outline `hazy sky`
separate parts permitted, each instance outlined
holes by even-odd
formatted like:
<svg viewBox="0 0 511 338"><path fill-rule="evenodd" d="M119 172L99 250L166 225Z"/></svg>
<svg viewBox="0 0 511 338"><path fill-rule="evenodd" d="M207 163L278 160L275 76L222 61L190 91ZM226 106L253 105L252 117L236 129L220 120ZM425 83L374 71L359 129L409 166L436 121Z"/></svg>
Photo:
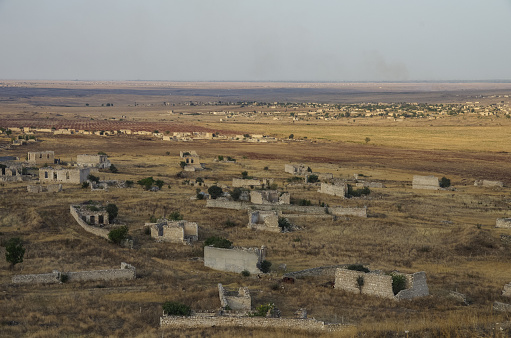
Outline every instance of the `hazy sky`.
<svg viewBox="0 0 511 338"><path fill-rule="evenodd" d="M0 79L139 80L214 81L362 81L425 80L511 80L511 0L249 0L0 0Z"/></svg>

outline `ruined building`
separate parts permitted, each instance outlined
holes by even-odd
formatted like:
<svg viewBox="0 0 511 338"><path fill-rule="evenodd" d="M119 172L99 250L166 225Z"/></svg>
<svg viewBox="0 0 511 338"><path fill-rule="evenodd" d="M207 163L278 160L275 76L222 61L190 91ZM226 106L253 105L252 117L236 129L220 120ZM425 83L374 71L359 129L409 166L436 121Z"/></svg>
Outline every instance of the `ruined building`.
<svg viewBox="0 0 511 338"><path fill-rule="evenodd" d="M198 240L198 224L195 222L189 222L184 220L176 221L171 221L166 219L162 219L155 223L146 223L145 226L149 226L151 230L151 237L155 239L160 242L183 243L189 243L194 242Z"/></svg>
<svg viewBox="0 0 511 338"><path fill-rule="evenodd" d="M218 284L219 296L222 308L231 310L236 311L247 312L251 310L251 296L248 288L244 287L240 287L238 292L232 292L225 290L221 283Z"/></svg>
<svg viewBox="0 0 511 338"><path fill-rule="evenodd" d="M308 170L309 168L302 164L285 164L285 172L288 173L295 175L306 175L310 173Z"/></svg>
<svg viewBox="0 0 511 338"><path fill-rule="evenodd" d="M28 152L28 162L31 164L38 164L36 165L45 164L50 165L55 163L55 160L54 151L42 151L40 152Z"/></svg>
<svg viewBox="0 0 511 338"><path fill-rule="evenodd" d="M280 192L276 190L259 190L255 191L250 191L250 201L255 204L290 204L290 194L286 192Z"/></svg>
<svg viewBox="0 0 511 338"><path fill-rule="evenodd" d="M44 167L39 169L39 182L52 182L67 183L80 184L86 181L90 173L90 168L62 168Z"/></svg>
<svg viewBox="0 0 511 338"><path fill-rule="evenodd" d="M405 288L396 294L393 291L393 279L392 275L386 274L380 271L372 271L368 273L340 268L335 272L335 288L353 293L371 295L398 300L405 299L412 299L417 297L421 297L429 295L429 289L426 282L426 276L425 272L419 272L412 274L400 274L406 279Z"/></svg>
<svg viewBox="0 0 511 338"><path fill-rule="evenodd" d="M279 211L249 211L249 220L248 227L252 229L271 231L276 232L280 232L281 230L278 223L279 215Z"/></svg>
<svg viewBox="0 0 511 338"><path fill-rule="evenodd" d="M200 158L196 151L180 151L180 157L185 164L184 169L186 171L192 171L201 170L205 167L200 163Z"/></svg>
<svg viewBox="0 0 511 338"><path fill-rule="evenodd" d="M412 187L414 189L436 190L440 190L440 186L438 178L434 176L423 176L415 175L413 176Z"/></svg>
<svg viewBox="0 0 511 338"><path fill-rule="evenodd" d="M81 155L77 155L77 165L81 167L95 167L101 169L105 169L110 167L111 165L110 161L108 159L107 155L91 155L83 154Z"/></svg>
<svg viewBox="0 0 511 338"><path fill-rule="evenodd" d="M347 184L343 183L335 184L321 183L321 186L318 192L335 196L344 198L348 190L347 188Z"/></svg>

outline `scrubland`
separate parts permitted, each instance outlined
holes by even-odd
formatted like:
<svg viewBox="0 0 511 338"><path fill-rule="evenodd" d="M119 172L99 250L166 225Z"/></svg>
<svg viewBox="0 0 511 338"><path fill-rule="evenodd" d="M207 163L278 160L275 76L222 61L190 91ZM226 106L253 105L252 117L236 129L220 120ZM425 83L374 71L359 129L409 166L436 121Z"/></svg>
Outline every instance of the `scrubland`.
<svg viewBox="0 0 511 338"><path fill-rule="evenodd" d="M510 315L492 311L493 301L511 302L500 295L504 284L511 282L511 256L510 229L495 229L495 218L510 217L511 188L508 120L448 118L441 121L405 121L343 122L333 126L321 121L315 123L223 123L194 117L182 117L182 122L206 128L286 136L293 133L298 140L264 144L223 141L167 142L138 137L60 136L39 135L41 141L1 153L25 158L27 151L54 150L57 157L66 162L75 160L77 154L105 152L120 173L98 172L101 179L137 180L150 176L165 181L162 191L146 192L139 186L100 192L83 189L78 185L65 185L62 193L28 194L25 183L3 183L0 187L0 245L12 237L22 237L26 250L24 261L11 270L3 258L4 248L0 247L0 335L16 337L95 336L245 336L307 337L312 336L489 337L510 335ZM230 185L232 177L241 176L242 170L257 178L274 178L280 189L289 191L293 199L309 199L313 205L368 207L368 218L344 217L319 219L309 216L290 218L299 230L279 234L247 229L248 212L205 208L205 201L191 199L202 186L186 184L201 176L207 184ZM334 333L268 329L213 328L189 330L158 328L162 302L167 300L180 301L198 311L219 309L217 283L232 289L245 285L251 290L253 307L273 301L285 317L291 317L298 308L307 308L309 316L327 322L348 324L346 330ZM278 265L285 264L288 272L320 266L359 263L374 269L406 272L426 271L431 296L402 302L351 294L324 286L331 278L302 278L291 284L277 284L284 272ZM238 246L267 246L273 272L261 278L211 270L202 266L202 240L213 235L226 237ZM119 222L128 225L135 244L134 249L122 248L85 232L69 215L69 205L87 200L114 203L119 207ZM382 182L386 188L373 188L367 197L343 199L318 193L318 186L290 184L283 168L285 163L304 163L317 172L332 173L336 178L351 179L357 173L361 180ZM137 279L131 281L64 283L57 285L12 285L11 276L21 274L118 268L123 261L137 267ZM156 243L143 230L151 216L161 217L177 210L184 218L199 223L199 242L189 245ZM450 177L454 190L437 191L412 190L411 181L414 174ZM208 169L179 177L179 150L196 150ZM504 180L505 188L485 188L472 185L476 179ZM468 306L448 297L450 290L467 295ZM235 157L236 163L215 162L218 155ZM236 226L226 226L226 220L234 222Z"/></svg>

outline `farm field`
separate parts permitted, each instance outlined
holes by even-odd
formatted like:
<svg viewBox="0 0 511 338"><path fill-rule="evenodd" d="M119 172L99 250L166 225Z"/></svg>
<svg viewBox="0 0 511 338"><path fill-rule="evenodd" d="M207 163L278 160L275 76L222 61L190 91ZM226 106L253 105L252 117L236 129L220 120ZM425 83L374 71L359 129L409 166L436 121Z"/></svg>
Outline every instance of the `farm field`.
<svg viewBox="0 0 511 338"><path fill-rule="evenodd" d="M66 183L60 193L28 194L26 186L35 182L0 182L0 330L2 336L52 337L57 336L225 336L232 335L269 336L393 336L408 337L441 336L486 337L511 335L510 313L492 311L493 301L511 303L511 299L501 296L503 286L511 281L511 229L495 228L496 218L511 217L511 185L511 118L464 115L433 119L407 119L402 122L378 118L305 121L275 120L271 117L240 117L235 121L219 121L219 117L206 112L216 110L249 111L249 107L189 105L185 102L204 96L208 100L220 95L230 95L241 101L284 98L336 102L353 102L373 97L414 102L432 98L445 103L472 101L474 96L509 93L509 84L445 84L413 85L407 92L404 84L356 85L351 92L340 85L287 84L286 91L275 84L258 84L76 83L34 83L13 90L0 100L0 127L27 126L46 128L156 130L174 132L190 131L217 132L224 135L263 134L280 138L275 143L253 143L230 140L163 141L155 138L130 135L105 136L36 134L38 142L2 149L0 156L16 156L24 160L30 151L53 150L59 159L72 164L77 155L104 152L120 172L98 171L100 180L140 180L148 176L164 181L161 191L146 191L137 184L130 188L111 188L107 191L94 191ZM248 229L247 211L206 208L203 200L192 199L198 191L207 192L207 188L196 183L199 177L209 186L216 184L232 191L232 177L240 177L243 171L256 178L270 178L294 200L308 200L315 206L367 207L368 217L289 217L298 230L278 234ZM183 302L196 311L216 311L220 306L217 283L233 289L246 285L252 293L252 307L273 302L288 319L300 308L307 308L309 317L331 323L347 324L344 330L333 333L283 329L215 328L180 329L160 328L161 304L167 300ZM362 264L372 269L410 273L425 270L431 295L409 301L397 301L346 292L327 287L334 277L310 277L297 279L295 284L279 284L285 272L338 264ZM272 270L260 278L209 269L202 263L204 239L213 236L225 237L238 246L267 247ZM69 205L91 200L119 206L118 222L127 225L135 243L133 249L123 248L84 231L69 214ZM353 183L354 173L363 181L384 183L385 188L371 188L370 195L346 199L319 193L317 184L293 184L283 167L290 163L303 163L317 173L332 173L334 177ZM137 267L137 279L128 281L63 283L52 285L16 285L11 282L12 275L117 268L122 261ZM152 217L160 218L174 211L199 224L199 242L188 245L155 242L143 229ZM450 178L453 189L433 191L411 189L414 174ZM20 236L26 249L24 261L12 270L3 258L7 239ZM206 167L203 171L181 172L179 152L196 150ZM474 180L502 180L503 188L474 187ZM147 106L168 98L164 91L174 90L175 106ZM466 295L467 305L448 296L452 290ZM0 146L9 145L11 136L0 134ZM219 156L232 156L236 163L217 161ZM101 107L101 102L114 102L114 107ZM334 101L343 92L342 100Z"/></svg>

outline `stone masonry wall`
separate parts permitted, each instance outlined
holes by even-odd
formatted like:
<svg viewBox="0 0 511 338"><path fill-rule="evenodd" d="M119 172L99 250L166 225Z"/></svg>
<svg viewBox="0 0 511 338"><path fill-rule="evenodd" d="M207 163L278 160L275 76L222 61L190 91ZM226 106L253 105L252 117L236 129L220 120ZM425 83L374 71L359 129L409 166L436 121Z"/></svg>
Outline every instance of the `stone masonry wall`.
<svg viewBox="0 0 511 338"><path fill-rule="evenodd" d="M335 331L340 330L345 326L337 325L327 325L323 322L312 319L298 319L276 318L248 317L203 315L198 315L189 317L167 316L160 317L160 327L167 327L191 328L204 327L239 327L262 328L286 328L296 330L321 331Z"/></svg>
<svg viewBox="0 0 511 338"><path fill-rule="evenodd" d="M511 218L500 218L496 220L496 227L499 228L511 228Z"/></svg>
<svg viewBox="0 0 511 338"><path fill-rule="evenodd" d="M224 289L220 282L218 285L220 301L223 308L227 307L234 311L251 311L251 297L248 288L244 287L240 287L237 295L229 295L229 292Z"/></svg>
<svg viewBox="0 0 511 338"><path fill-rule="evenodd" d="M399 300L408 299L412 299L418 297L429 296L429 289L427 285L425 272L418 272L411 275L405 275L408 280L408 288L399 292L395 297Z"/></svg>
<svg viewBox="0 0 511 338"><path fill-rule="evenodd" d="M256 187L260 187L261 185L261 181L257 179L247 179L233 178L232 181L232 186L235 187L252 187L250 186Z"/></svg>
<svg viewBox="0 0 511 338"><path fill-rule="evenodd" d="M412 187L414 189L436 190L440 190L439 182L438 178L434 176L423 176L415 175L413 176Z"/></svg>
<svg viewBox="0 0 511 338"><path fill-rule="evenodd" d="M503 296L511 297L511 283L509 283L505 285L503 290L502 295Z"/></svg>
<svg viewBox="0 0 511 338"><path fill-rule="evenodd" d="M332 265L334 266L330 266L318 267L309 269L298 271L287 273L283 276L288 277L301 278L305 277L322 276L330 276L334 277L338 268L343 268L347 266L345 265Z"/></svg>
<svg viewBox="0 0 511 338"><path fill-rule="evenodd" d="M86 231L100 237L102 237L108 240L108 236L109 230L89 225L85 222L84 222L78 214L77 211L73 205L71 205L70 208L70 212L73 217L78 224Z"/></svg>
<svg viewBox="0 0 511 338"><path fill-rule="evenodd" d="M388 275L373 273L366 273L358 271L354 271L345 269L337 269L335 276L335 288L338 289L353 293L360 293L357 282L357 278L361 275L364 279L364 284L362 288L361 293L386 298L394 299L394 295L392 289L392 277Z"/></svg>
<svg viewBox="0 0 511 338"><path fill-rule="evenodd" d="M206 246L204 249L204 265L216 270L240 273L244 270L246 270L253 274L261 273L258 266L264 259L265 254L263 249L255 248L236 248L230 249L218 248L210 246Z"/></svg>
<svg viewBox="0 0 511 338"><path fill-rule="evenodd" d="M339 185L335 185L326 183L321 183L321 187L319 191L318 192L331 195L340 197L345 198L345 195L347 191L347 187L346 184Z"/></svg>
<svg viewBox="0 0 511 338"><path fill-rule="evenodd" d="M49 284L60 283L60 273L57 271L51 273L41 274L16 275L12 277L12 284Z"/></svg>
<svg viewBox="0 0 511 338"><path fill-rule="evenodd" d="M493 187L503 187L504 185L502 181L481 180L476 180L474 183L474 186Z"/></svg>

